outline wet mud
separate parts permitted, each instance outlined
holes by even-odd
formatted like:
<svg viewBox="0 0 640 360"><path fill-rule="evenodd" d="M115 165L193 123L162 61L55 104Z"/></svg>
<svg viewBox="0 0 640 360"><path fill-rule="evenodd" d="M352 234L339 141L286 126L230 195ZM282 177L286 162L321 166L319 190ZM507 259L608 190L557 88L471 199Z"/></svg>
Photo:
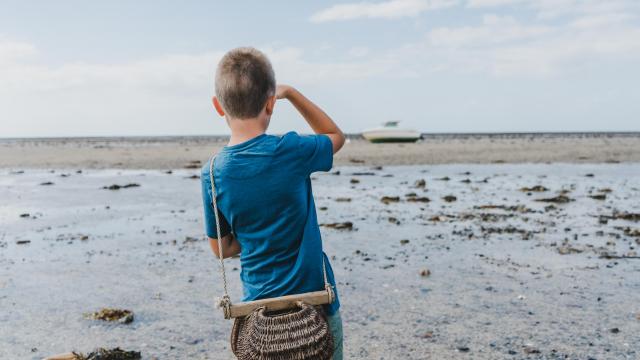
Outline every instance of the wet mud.
<svg viewBox="0 0 640 360"><path fill-rule="evenodd" d="M325 247L338 281L344 325L346 359L640 359L640 165L634 164L569 165L565 164L395 166L375 167L356 161L357 166L338 167L331 173L313 175L313 185ZM151 170L63 170L0 169L0 359L40 359L49 355L73 351L89 354L97 348L139 350L143 359L230 359L229 339L231 325L214 306L214 299L223 292L217 263L203 234L199 181L190 180L197 169ZM115 321L99 321L83 316L104 308L129 309L136 319L126 324ZM240 299L239 258L227 261L232 299ZM103 191L105 184L140 184L122 191ZM55 180L55 186L39 186Z"/></svg>

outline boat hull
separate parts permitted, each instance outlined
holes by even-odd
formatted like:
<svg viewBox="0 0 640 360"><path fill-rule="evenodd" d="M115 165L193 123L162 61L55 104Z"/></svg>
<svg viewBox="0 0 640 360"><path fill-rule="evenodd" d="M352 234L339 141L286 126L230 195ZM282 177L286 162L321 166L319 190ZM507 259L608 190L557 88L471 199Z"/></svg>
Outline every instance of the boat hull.
<svg viewBox="0 0 640 360"><path fill-rule="evenodd" d="M391 130L383 129L377 130L372 130L363 132L362 134L365 139L373 143L407 142L415 142L421 138L421 134L415 131Z"/></svg>
<svg viewBox="0 0 640 360"><path fill-rule="evenodd" d="M378 138L374 139L367 139L372 143L413 143L420 139L418 138Z"/></svg>

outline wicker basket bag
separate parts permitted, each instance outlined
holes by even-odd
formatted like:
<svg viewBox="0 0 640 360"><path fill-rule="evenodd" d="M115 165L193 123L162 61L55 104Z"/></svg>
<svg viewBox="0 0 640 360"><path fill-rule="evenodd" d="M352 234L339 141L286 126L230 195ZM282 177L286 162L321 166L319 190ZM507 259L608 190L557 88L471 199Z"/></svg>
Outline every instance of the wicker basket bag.
<svg viewBox="0 0 640 360"><path fill-rule="evenodd" d="M210 159L210 177L212 193L212 202L216 224L220 265L224 293L218 305L223 309L225 319L235 318L231 336L231 348L236 357L241 360L330 360L333 354L333 338L329 328L326 316L321 305L333 303L335 296L332 287L328 281L324 259L322 263L324 290L306 293L232 304L228 294L220 227L213 171L215 156Z"/></svg>

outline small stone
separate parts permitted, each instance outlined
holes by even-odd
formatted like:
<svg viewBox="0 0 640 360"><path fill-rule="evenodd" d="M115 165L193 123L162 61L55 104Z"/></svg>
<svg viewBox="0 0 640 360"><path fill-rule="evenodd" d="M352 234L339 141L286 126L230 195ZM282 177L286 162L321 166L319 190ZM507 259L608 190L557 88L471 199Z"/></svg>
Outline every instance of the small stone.
<svg viewBox="0 0 640 360"><path fill-rule="evenodd" d="M421 269L419 273L421 277L426 277L430 276L431 273L429 269L425 268L424 268L422 269Z"/></svg>
<svg viewBox="0 0 640 360"><path fill-rule="evenodd" d="M614 328L610 329L610 331L611 333L616 334L620 332L620 329L616 327L617 328Z"/></svg>
<svg viewBox="0 0 640 360"><path fill-rule="evenodd" d="M524 352L527 354L539 354L540 352L540 350L536 348L531 345L526 345L524 348Z"/></svg>
<svg viewBox="0 0 640 360"><path fill-rule="evenodd" d="M409 243L411 241L407 239L401 239L400 242L401 245L404 245Z"/></svg>
<svg viewBox="0 0 640 360"><path fill-rule="evenodd" d="M401 224L400 220L396 219L398 218L392 217L388 217L388 221L393 224L399 225Z"/></svg>
<svg viewBox="0 0 640 360"><path fill-rule="evenodd" d="M433 338L434 334L433 331L428 331L422 335L422 338Z"/></svg>

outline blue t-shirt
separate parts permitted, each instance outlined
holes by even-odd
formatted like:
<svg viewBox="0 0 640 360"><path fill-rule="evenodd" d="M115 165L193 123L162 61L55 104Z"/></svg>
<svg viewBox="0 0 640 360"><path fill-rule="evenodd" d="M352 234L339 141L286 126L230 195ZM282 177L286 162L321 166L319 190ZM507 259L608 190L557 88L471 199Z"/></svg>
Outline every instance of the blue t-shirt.
<svg viewBox="0 0 640 360"><path fill-rule="evenodd" d="M223 147L214 160L214 177L222 236L232 232L241 246L241 277L245 301L324 290L322 263L324 257L328 279L336 294L336 300L324 309L332 316L339 307L335 281L329 260L322 250L322 244L309 174L318 171L330 171L333 160L332 142L327 135L300 136L293 131L281 136L263 134L240 144ZM215 218L213 212L209 171L210 166L208 161L203 167L201 179L206 233L209 237L217 238Z"/></svg>

